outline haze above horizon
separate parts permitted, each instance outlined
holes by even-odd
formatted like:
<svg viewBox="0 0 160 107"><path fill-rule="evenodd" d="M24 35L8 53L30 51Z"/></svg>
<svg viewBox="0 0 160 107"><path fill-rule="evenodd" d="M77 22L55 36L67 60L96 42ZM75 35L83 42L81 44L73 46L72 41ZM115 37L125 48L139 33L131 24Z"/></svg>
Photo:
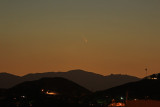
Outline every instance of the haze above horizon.
<svg viewBox="0 0 160 107"><path fill-rule="evenodd" d="M115 74L126 74L141 77L146 77L145 68L148 68L148 75L159 72L160 68L159 64L160 62L160 32L159 28L160 24L160 0L129 0L116 0L118 1L110 0L62 0L10 0L1 0L0 3L0 43L0 72L6 72L18 75L24 75L30 73L35 73L55 71L55 72L62 71L68 71L74 69L80 69L104 75Z"/></svg>

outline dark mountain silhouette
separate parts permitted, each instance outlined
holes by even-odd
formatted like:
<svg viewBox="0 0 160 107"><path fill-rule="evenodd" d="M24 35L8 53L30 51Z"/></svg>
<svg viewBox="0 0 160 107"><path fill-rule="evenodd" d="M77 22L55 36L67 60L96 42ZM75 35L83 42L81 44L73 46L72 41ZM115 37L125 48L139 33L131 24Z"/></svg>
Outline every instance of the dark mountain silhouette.
<svg viewBox="0 0 160 107"><path fill-rule="evenodd" d="M144 78L147 79L160 79L160 73L156 73L158 74L153 74L146 77Z"/></svg>
<svg viewBox="0 0 160 107"><path fill-rule="evenodd" d="M22 82L24 80L20 77L12 74L6 73L0 73L0 88L8 88L13 86Z"/></svg>
<svg viewBox="0 0 160 107"><path fill-rule="evenodd" d="M112 99L115 99L117 101L123 101L121 100L125 101L125 99L128 95L128 100L139 99L145 99L160 100L160 80L148 79L144 79L136 82L133 82L122 85L115 87L102 91L101 91L94 93L95 94L91 97L92 99L92 101L100 99L107 100L111 102Z"/></svg>
<svg viewBox="0 0 160 107"><path fill-rule="evenodd" d="M0 100L6 95L7 89L0 89Z"/></svg>
<svg viewBox="0 0 160 107"><path fill-rule="evenodd" d="M27 95L32 96L33 96L40 93L52 91L60 95L69 96L80 96L85 94L89 94L91 93L90 91L75 83L67 79L60 77L57 77L53 78L43 78L39 80L31 81L24 82L17 85L9 89L10 92L14 94L24 95L29 96Z"/></svg>
<svg viewBox="0 0 160 107"><path fill-rule="evenodd" d="M45 77L63 77L70 80L75 82L80 85L92 91L102 90L106 89L120 85L130 82L135 81L141 80L139 78L127 75L115 74L110 75L106 76L100 75L101 74L96 74L94 73L81 70L70 70L72 71L64 72L52 72L42 73L28 74L22 77L20 77L14 76L15 79L16 81L18 77L20 81L14 82L12 83L15 83L11 85L7 85L8 81L6 78L6 80L2 82L0 80L0 88L9 88L21 82L28 81L38 80L39 79ZM9 81L10 82L12 82L11 78ZM2 77L5 78L5 76Z"/></svg>
<svg viewBox="0 0 160 107"><path fill-rule="evenodd" d="M67 105L70 106L75 106L79 104L82 104L83 99L82 101L81 99L88 95L92 94L92 92L77 84L67 79L60 77L57 77L53 78L44 78L37 80L33 81L29 81L21 83L7 90L6 96L1 102L0 100L0 104L6 107L13 107L17 106L22 107L28 107L32 106L37 107L52 107L50 106L59 107L63 107Z"/></svg>

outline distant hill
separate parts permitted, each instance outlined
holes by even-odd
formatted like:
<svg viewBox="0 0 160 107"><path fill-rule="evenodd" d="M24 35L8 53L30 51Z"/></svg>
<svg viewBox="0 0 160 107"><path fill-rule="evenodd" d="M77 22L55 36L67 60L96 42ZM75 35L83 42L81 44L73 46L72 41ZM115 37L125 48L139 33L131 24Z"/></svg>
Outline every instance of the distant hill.
<svg viewBox="0 0 160 107"><path fill-rule="evenodd" d="M46 92L53 94L50 92L53 92L57 94L63 96L61 95L68 96L79 96L87 94L90 94L91 92L83 87L67 79L60 77L57 77L53 78L44 78L37 80L33 81L29 81L21 83L9 89L10 92L14 94L21 95L32 96L42 93L48 93Z"/></svg>
<svg viewBox="0 0 160 107"><path fill-rule="evenodd" d="M0 87L1 88L10 88L15 85L19 83L21 83L25 81L30 81L37 80L41 78L48 77L63 77L70 80L75 82L80 85L92 91L96 91L100 90L109 89L109 88L124 84L126 83L140 80L141 79L133 76L126 75L114 74L106 76L105 76L98 74L81 70L70 70L72 71L64 72L50 72L42 73L28 74L22 77L20 77L12 75L12 78L8 79L4 79L7 77L5 76L1 76L1 73L0 76L0 80L1 80L2 77L4 81L0 81ZM10 75L9 73L8 75ZM8 84L9 83L11 84Z"/></svg>
<svg viewBox="0 0 160 107"><path fill-rule="evenodd" d="M15 85L20 83L24 81L23 78L12 74L6 73L0 73L0 88L9 88L14 86Z"/></svg>
<svg viewBox="0 0 160 107"><path fill-rule="evenodd" d="M83 98L84 98L88 95L92 94L92 92L81 86L67 79L60 77L57 77L53 78L44 78L37 80L33 81L29 81L21 83L7 90L7 93L4 93L5 97L1 97L3 98L0 102L1 105L7 107L13 107L17 106L22 107L28 107L32 106L37 107L63 107L67 105L70 106L70 105L74 106L78 104L82 104Z"/></svg>
<svg viewBox="0 0 160 107"><path fill-rule="evenodd" d="M92 96L93 100L95 98L99 98L96 100L101 99L106 99L104 100L109 99L111 101L113 99L119 100L120 101L125 100L125 99L127 95L129 100L138 99L147 99L160 100L160 80L150 79L144 79L139 81L129 83L115 87L102 91L97 92Z"/></svg>

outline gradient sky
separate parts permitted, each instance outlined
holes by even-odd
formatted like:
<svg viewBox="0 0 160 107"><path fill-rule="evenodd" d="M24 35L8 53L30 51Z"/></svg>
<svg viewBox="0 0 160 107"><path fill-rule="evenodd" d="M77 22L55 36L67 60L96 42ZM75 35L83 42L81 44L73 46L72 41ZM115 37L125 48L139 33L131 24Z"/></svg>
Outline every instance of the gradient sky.
<svg viewBox="0 0 160 107"><path fill-rule="evenodd" d="M126 74L141 77L146 76L144 68L148 67L148 74L151 74L160 72L160 0L0 0L0 72L6 72L19 75L24 75L28 73L45 72L55 71L56 72L61 71L63 72L74 69L80 69L105 75L114 74Z"/></svg>

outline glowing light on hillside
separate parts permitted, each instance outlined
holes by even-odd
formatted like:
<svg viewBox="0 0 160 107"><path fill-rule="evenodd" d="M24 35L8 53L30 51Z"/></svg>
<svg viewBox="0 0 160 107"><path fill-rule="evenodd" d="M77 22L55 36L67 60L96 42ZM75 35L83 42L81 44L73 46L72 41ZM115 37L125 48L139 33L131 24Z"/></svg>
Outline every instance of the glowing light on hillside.
<svg viewBox="0 0 160 107"><path fill-rule="evenodd" d="M51 92L47 91L46 94L49 95L57 95L57 93L53 92Z"/></svg>
<svg viewBox="0 0 160 107"><path fill-rule="evenodd" d="M125 98L121 97L119 98L122 100Z"/></svg>
<svg viewBox="0 0 160 107"><path fill-rule="evenodd" d="M41 89L41 92L46 94L49 95L56 95L59 94L55 92L50 90Z"/></svg>

